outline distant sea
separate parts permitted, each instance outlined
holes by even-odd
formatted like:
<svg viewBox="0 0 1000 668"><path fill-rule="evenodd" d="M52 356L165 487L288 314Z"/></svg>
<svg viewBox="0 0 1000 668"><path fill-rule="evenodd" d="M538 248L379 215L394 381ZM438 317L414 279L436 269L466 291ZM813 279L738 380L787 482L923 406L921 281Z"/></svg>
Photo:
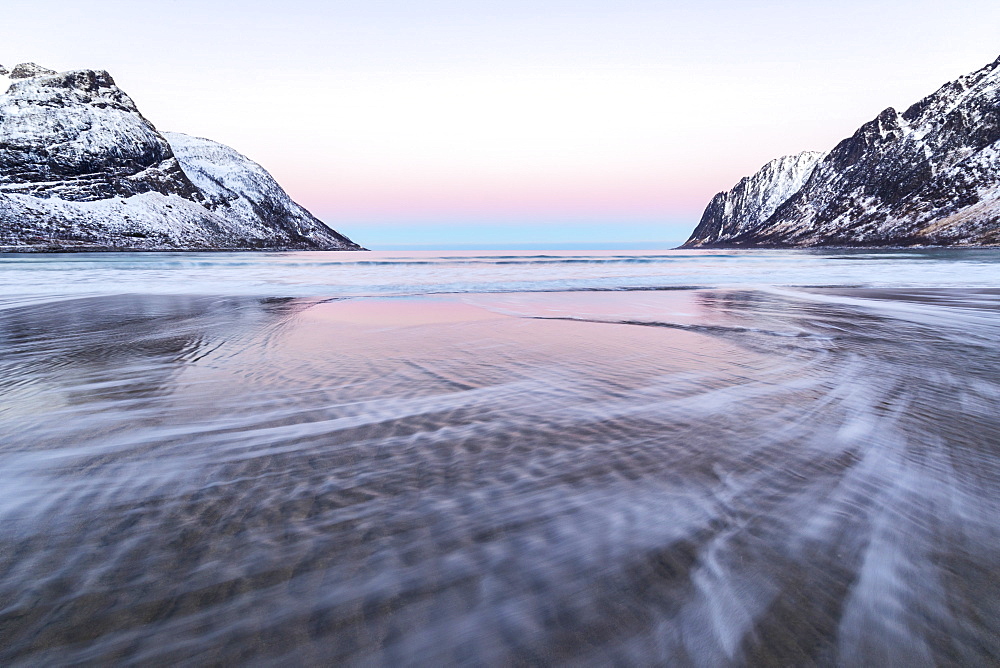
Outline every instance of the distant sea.
<svg viewBox="0 0 1000 668"><path fill-rule="evenodd" d="M116 253L0 254L0 305L28 300L57 301L63 298L128 294L168 294L279 297L357 297L509 292L756 287L1000 287L1000 249L847 250L723 250L534 250L481 250L336 252Z"/></svg>
<svg viewBox="0 0 1000 668"><path fill-rule="evenodd" d="M0 255L0 661L5 665L119 664L576 665L993 665L1000 655L1000 249L726 251L535 249L276 253L159 253Z"/></svg>
<svg viewBox="0 0 1000 668"><path fill-rule="evenodd" d="M464 251L596 251L614 250L623 251L668 250L680 247L685 240L674 241L626 242L562 242L544 243L534 242L519 244L506 243L488 244L401 244L380 244L373 246L373 250L382 251Z"/></svg>

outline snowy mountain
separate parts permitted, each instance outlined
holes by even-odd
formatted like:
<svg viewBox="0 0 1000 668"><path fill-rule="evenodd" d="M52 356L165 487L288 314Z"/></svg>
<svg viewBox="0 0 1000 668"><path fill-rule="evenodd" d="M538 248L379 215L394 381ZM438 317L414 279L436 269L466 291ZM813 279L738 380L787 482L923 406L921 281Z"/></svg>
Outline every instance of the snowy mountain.
<svg viewBox="0 0 1000 668"><path fill-rule="evenodd" d="M59 73L28 63L0 73L10 81L6 94L0 96L0 247L10 250L356 249L360 247L323 224L291 199L264 169L232 149L208 140L159 133L105 71L78 70Z"/></svg>
<svg viewBox="0 0 1000 668"><path fill-rule="evenodd" d="M819 152L807 151L795 156L786 156L772 160L752 176L745 177L730 191L717 194L709 204L694 235L705 244L718 242L731 238L757 226L771 217L777 208L800 189L811 174L816 165L826 155Z"/></svg>
<svg viewBox="0 0 1000 668"><path fill-rule="evenodd" d="M986 67L949 83L901 113L889 107L825 155L807 154L773 161L752 177L744 178L734 189L714 197L685 247L755 247L954 245L1000 245L1000 58ZM809 156L817 156L811 166Z"/></svg>

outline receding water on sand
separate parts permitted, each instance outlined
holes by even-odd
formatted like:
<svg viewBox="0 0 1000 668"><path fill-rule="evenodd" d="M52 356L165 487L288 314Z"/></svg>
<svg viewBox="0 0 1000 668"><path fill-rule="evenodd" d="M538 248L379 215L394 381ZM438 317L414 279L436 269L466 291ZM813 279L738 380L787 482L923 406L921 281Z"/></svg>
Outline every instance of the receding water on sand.
<svg viewBox="0 0 1000 668"><path fill-rule="evenodd" d="M0 658L5 664L282 662L432 665L452 663L697 664L988 664L1000 659L1000 350L1000 294L991 290L748 289L470 295L350 299L114 295L11 306L0 317L0 466L4 472L0 498Z"/></svg>

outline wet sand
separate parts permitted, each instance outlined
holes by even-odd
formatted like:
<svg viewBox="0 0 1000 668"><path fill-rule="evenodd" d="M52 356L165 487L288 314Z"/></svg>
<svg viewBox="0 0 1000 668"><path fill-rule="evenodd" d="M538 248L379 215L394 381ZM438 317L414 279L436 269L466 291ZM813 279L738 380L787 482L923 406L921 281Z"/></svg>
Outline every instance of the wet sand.
<svg viewBox="0 0 1000 668"><path fill-rule="evenodd" d="M0 541L0 660L6 664L337 663L371 665L513 664L826 665L985 665L1000 661L1000 300L997 290L937 290L788 289L485 294L398 299L279 299L131 296L55 301L0 311Z"/></svg>

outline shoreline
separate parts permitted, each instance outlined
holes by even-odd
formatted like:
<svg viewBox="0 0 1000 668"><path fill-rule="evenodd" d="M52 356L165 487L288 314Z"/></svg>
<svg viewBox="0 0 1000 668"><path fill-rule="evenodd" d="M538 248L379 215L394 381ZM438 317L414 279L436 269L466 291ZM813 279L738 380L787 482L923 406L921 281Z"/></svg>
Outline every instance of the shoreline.
<svg viewBox="0 0 1000 668"><path fill-rule="evenodd" d="M354 251L377 252L452 252L479 251L492 253L499 252L568 252L572 253L605 252L651 252L715 250L764 251L855 250L859 251L940 250L983 250L1000 249L1000 244L947 244L875 245L812 245L808 246L770 245L765 244L750 246L728 244L631 249L610 248L566 249L554 248L480 249L476 248L439 250L431 248L395 249L384 251L362 247L343 248L275 247L271 248L165 247L160 248L109 246L100 245L90 246L66 246L55 244L39 244L35 245L0 245L0 254L55 254L86 253L209 252L229 253L234 252L331 252Z"/></svg>
<svg viewBox="0 0 1000 668"><path fill-rule="evenodd" d="M48 245L44 247L38 246L0 246L0 254L59 254L82 253L126 253L149 252L220 252L224 253L235 252L327 252L360 251L370 252L370 249L362 247L352 248L315 248L293 247L257 248L137 248L102 246L85 247L75 246L60 246Z"/></svg>

